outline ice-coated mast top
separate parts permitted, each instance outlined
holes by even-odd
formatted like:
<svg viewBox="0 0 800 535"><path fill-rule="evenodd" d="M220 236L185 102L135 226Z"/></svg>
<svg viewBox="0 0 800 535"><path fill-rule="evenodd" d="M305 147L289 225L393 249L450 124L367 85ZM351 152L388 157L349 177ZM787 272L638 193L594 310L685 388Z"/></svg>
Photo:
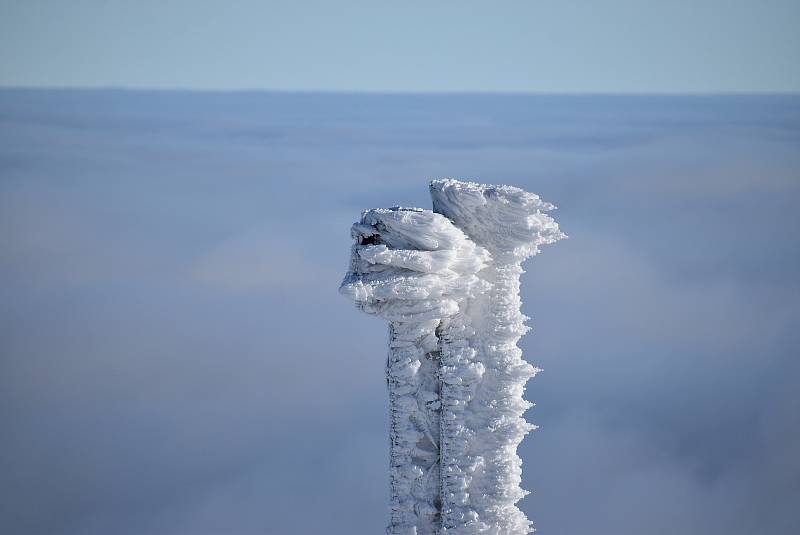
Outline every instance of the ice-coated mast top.
<svg viewBox="0 0 800 535"><path fill-rule="evenodd" d="M477 246L445 217L425 209L394 207L387 209L373 209L364 211L360 221L352 226L351 234L355 241L352 251L350 268L340 288L340 292L352 298L359 308L366 312L380 316L389 321L419 321L446 316L457 310L457 301L465 298L470 291L476 272L485 267L489 257L485 250Z"/></svg>
<svg viewBox="0 0 800 535"><path fill-rule="evenodd" d="M539 247L566 237L546 212L555 208L535 195L511 186L494 186L448 179L434 181L429 185L435 211L407 208L366 210L351 231L355 240L350 268L340 290L366 312L383 317L391 323L387 373L391 406L391 520L386 532L393 535L523 535L532 531L531 523L515 505L527 493L520 488L522 462L515 449L532 426L521 417L531 404L523 399L525 382L539 371L524 360L516 342L528 329L520 311L519 282L522 261L539 252Z"/></svg>

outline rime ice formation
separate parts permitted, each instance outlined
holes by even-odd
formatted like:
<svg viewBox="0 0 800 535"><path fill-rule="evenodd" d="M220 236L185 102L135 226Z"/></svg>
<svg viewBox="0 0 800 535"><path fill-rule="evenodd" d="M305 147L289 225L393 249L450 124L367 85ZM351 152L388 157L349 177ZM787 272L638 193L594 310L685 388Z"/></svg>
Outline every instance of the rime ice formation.
<svg viewBox="0 0 800 535"><path fill-rule="evenodd" d="M478 276L491 288L469 304L468 311L475 333L465 337L453 356L444 347L453 344L447 336L442 337L442 368L447 370L452 362L478 364L483 372L479 374L457 374L457 381L451 381L443 374L443 394L441 464L443 487L442 533L513 535L530 533L530 521L514 504L527 494L520 487L522 462L516 453L517 446L533 426L521 417L532 404L523 399L525 382L539 371L524 360L516 342L529 330L520 311L519 283L522 261L538 253L540 245L552 243L565 237L547 211L554 209L553 205L541 201L538 196L510 186L490 186L447 180L433 181L430 187L434 210L446 216L478 245L488 250L493 260ZM466 341L469 351L459 351Z"/></svg>
<svg viewBox="0 0 800 535"><path fill-rule="evenodd" d="M441 396L438 329L443 319L457 314L464 301L489 289L475 274L487 265L489 257L485 250L477 246L446 218L429 210L394 208L364 211L360 222L352 226L354 241L349 272L340 290L352 298L363 311L388 319L390 338L387 371L391 408L390 454L391 460L391 518L388 533L430 535L438 534L441 524L441 481L439 460Z"/></svg>
<svg viewBox="0 0 800 535"><path fill-rule="evenodd" d="M520 488L522 462L515 450L531 426L521 416L532 405L523 399L524 385L538 370L523 360L516 341L528 330L520 310L519 285L522 261L538 252L538 247L565 237L547 211L555 208L532 194L509 186L491 186L442 179L431 183L434 212L415 208L372 209L364 212L360 221L352 226L353 245L350 268L340 289L364 311L389 320L390 343L387 370L391 409L391 493L389 534L416 535L518 535L532 532L531 524L515 504L527 493Z"/></svg>

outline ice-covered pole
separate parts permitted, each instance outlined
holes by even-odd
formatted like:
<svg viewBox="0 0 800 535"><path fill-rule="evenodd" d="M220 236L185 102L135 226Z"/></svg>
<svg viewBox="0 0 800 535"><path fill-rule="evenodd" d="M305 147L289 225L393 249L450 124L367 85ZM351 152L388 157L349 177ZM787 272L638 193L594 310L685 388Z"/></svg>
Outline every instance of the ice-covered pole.
<svg viewBox="0 0 800 535"><path fill-rule="evenodd" d="M387 532L391 535L436 535L441 527L440 427L441 391L438 370L440 364L437 331L443 320L457 314L463 302L486 287L475 274L487 264L488 254L474 244L445 217L428 210L394 208L367 210L352 228L354 241L350 269L339 291L353 299L364 312L377 315L389 321L389 353L387 365L387 377L390 399L390 522Z"/></svg>
<svg viewBox="0 0 800 535"><path fill-rule="evenodd" d="M443 399L441 443L443 493L442 533L464 535L470 534L523 535L532 531L531 523L515 504L528 493L520 488L522 462L516 451L521 440L533 427L521 416L532 405L523 398L525 383L539 371L523 359L517 342L527 331L519 294L522 261L539 252L539 246L552 243L565 237L555 222L546 212L555 207L533 194L510 186L492 186L452 180L432 181L430 188L435 212L445 215L477 244L491 252L491 262L478 275L491 288L468 303L468 315L475 334L463 337L461 326L443 329L441 357L443 372Z"/></svg>
<svg viewBox="0 0 800 535"><path fill-rule="evenodd" d="M554 207L517 188L444 180L430 183L435 211L399 208L367 210L351 230L354 238L350 269L340 289L363 310L390 321L390 346L387 370L391 409L391 517L387 533L410 535L445 534L519 535L531 532L530 522L514 504L526 494L520 487L522 465L515 448L532 426L521 417L530 404L522 398L525 382L538 371L522 359L516 343L527 330L520 310L519 287L522 260L538 252L538 246L565 237L546 212Z"/></svg>

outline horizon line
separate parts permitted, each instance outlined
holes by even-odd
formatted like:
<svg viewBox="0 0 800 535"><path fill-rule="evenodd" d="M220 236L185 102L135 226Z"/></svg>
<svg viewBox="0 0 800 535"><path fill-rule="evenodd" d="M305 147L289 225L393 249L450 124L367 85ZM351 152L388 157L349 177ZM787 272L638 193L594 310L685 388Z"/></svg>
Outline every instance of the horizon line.
<svg viewBox="0 0 800 535"><path fill-rule="evenodd" d="M0 84L0 91L64 91L87 92L125 92L218 93L225 94L248 93L262 93L292 95L335 95L392 96L506 96L513 97L536 96L610 97L687 97L796 96L800 96L800 89L789 91L757 91L735 90L701 91L664 91L656 92L634 91L515 91L475 90L432 90L428 91L404 90L317 89L281 89L259 88L203 88L157 87L95 86L44 86L6 85Z"/></svg>

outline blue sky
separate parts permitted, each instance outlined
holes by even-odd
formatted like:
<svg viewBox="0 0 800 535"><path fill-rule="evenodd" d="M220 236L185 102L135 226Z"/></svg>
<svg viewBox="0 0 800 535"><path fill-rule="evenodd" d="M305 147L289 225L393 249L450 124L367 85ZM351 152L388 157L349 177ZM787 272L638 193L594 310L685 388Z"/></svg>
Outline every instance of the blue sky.
<svg viewBox="0 0 800 535"><path fill-rule="evenodd" d="M614 0L604 2L551 0L498 2L460 1L419 2L321 1L288 2L256 1L120 0L28 1L0 0L0 86L309 90L404 92L447 91L617 93L793 92L800 90L800 3L793 0L681 0L665 2Z"/></svg>

